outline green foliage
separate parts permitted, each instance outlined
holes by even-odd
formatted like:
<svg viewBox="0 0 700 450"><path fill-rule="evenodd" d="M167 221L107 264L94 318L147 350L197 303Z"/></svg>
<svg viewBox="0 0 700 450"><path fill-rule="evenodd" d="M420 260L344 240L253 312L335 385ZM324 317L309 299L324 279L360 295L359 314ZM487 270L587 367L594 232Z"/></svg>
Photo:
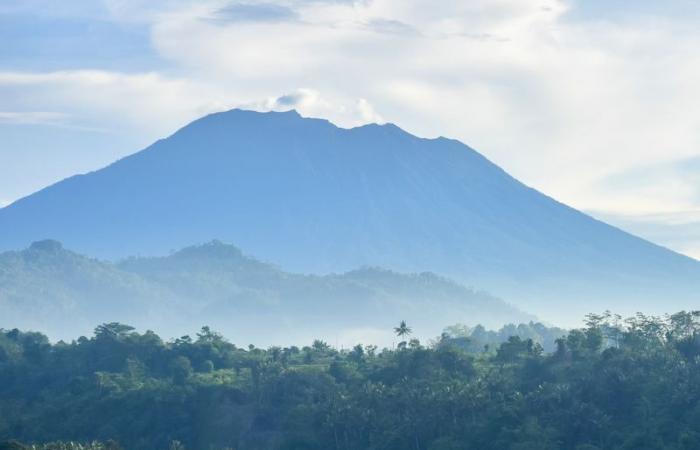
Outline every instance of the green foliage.
<svg viewBox="0 0 700 450"><path fill-rule="evenodd" d="M492 344L494 351L472 350L463 340L492 333L460 327L451 328L434 345L426 346L414 338L395 350L360 345L340 351L319 340L306 347L238 348L205 326L197 335L164 342L152 332L140 333L118 322L97 326L94 336L69 343L50 344L42 334L8 330L0 331L0 442L0 450L117 450L117 441L127 450L239 449L396 450L526 449L599 450L646 449L688 450L700 448L700 312L682 312L661 319L639 315L625 320L609 314L588 316L587 327L559 337L547 353L536 337L516 334ZM522 332L536 328L542 337L545 330L531 323L528 327L505 328Z"/></svg>
<svg viewBox="0 0 700 450"><path fill-rule="evenodd" d="M496 331L492 330L487 330L481 325L472 328L464 324L455 324L444 329L442 339L449 339L453 345L457 345L471 352L494 350L503 343L508 341L512 337L517 337L524 341L531 340L533 344L540 345L544 351L551 352L556 351L556 340L567 335L567 330L555 327L549 327L540 323L529 322L517 325L512 324L506 325Z"/></svg>

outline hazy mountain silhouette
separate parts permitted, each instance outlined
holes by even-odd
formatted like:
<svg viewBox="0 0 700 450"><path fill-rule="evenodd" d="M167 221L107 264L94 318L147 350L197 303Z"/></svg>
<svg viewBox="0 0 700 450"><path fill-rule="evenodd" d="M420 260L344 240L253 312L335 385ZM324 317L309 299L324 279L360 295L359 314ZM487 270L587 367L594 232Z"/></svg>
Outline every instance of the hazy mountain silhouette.
<svg viewBox="0 0 700 450"><path fill-rule="evenodd" d="M217 241L204 245L186 248L167 257L149 258L133 258L113 263L88 258L65 249L56 241L41 241L22 251L0 253L0 328L38 329L55 338L73 338L91 334L93 328L100 323L118 321L173 337L194 332L204 325L210 325L235 341L263 345L287 343L308 344L313 338L344 339L351 342L367 339L386 342L400 319L409 320L421 337L436 337L446 325L458 321L495 327L508 323L524 323L535 318L486 293L472 290L430 273L402 274L378 268L364 268L341 274L318 276L289 273L245 255L237 248Z"/></svg>
<svg viewBox="0 0 700 450"><path fill-rule="evenodd" d="M323 120L301 118L296 112L264 113L236 110L205 116L138 153L95 172L69 178L0 210L0 249L20 249L37 239L54 238L85 254L106 258L166 254L172 249L217 238L236 243L254 255L296 272L329 273L371 264L409 272L432 271L494 292L549 319L580 318L582 313L608 308L623 312L676 310L697 304L700 275L700 263L630 235L568 207L520 183L465 144L445 138L418 139L393 125L368 125L347 130Z"/></svg>

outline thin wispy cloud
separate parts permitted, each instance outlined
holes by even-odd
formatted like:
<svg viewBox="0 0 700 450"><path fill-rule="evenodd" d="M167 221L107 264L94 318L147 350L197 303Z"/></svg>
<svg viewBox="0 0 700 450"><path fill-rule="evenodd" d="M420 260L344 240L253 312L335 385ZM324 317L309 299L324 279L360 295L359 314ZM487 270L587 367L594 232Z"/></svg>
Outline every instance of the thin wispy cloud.
<svg viewBox="0 0 700 450"><path fill-rule="evenodd" d="M33 125L46 126L91 132L107 133L111 131L105 128L82 125L85 121L64 113L40 111L0 111L0 125Z"/></svg>
<svg viewBox="0 0 700 450"><path fill-rule="evenodd" d="M290 8L285 6L273 3L231 3L215 11L209 20L222 24L226 24L242 22L275 22L297 20L298 16L296 12Z"/></svg>
<svg viewBox="0 0 700 450"><path fill-rule="evenodd" d="M69 116L63 113L36 111L22 112L0 111L0 123L9 124L35 124L58 125L65 124Z"/></svg>
<svg viewBox="0 0 700 450"><path fill-rule="evenodd" d="M366 24L366 26L369 30L380 33L392 34L406 36L419 36L420 32L415 28L410 25L397 20L379 19L373 19Z"/></svg>

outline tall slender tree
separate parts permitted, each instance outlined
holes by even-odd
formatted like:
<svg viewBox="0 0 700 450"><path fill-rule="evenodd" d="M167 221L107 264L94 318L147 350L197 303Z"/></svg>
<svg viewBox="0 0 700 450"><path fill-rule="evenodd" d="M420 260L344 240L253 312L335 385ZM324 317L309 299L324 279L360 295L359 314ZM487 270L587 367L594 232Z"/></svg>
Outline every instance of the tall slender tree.
<svg viewBox="0 0 700 450"><path fill-rule="evenodd" d="M402 320L399 325L399 326L394 328L394 331L398 337L402 337L410 335L412 333L412 329L408 326L405 320Z"/></svg>

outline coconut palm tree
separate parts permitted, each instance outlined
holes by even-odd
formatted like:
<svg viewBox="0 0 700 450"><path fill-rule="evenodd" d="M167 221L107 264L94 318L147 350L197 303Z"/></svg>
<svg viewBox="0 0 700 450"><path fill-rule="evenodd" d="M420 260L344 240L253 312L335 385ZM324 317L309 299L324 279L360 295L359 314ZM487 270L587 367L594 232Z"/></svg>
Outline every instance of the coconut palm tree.
<svg viewBox="0 0 700 450"><path fill-rule="evenodd" d="M399 326L394 328L394 331L398 337L401 337L409 335L412 333L412 329L406 324L405 320L402 320L399 325Z"/></svg>

